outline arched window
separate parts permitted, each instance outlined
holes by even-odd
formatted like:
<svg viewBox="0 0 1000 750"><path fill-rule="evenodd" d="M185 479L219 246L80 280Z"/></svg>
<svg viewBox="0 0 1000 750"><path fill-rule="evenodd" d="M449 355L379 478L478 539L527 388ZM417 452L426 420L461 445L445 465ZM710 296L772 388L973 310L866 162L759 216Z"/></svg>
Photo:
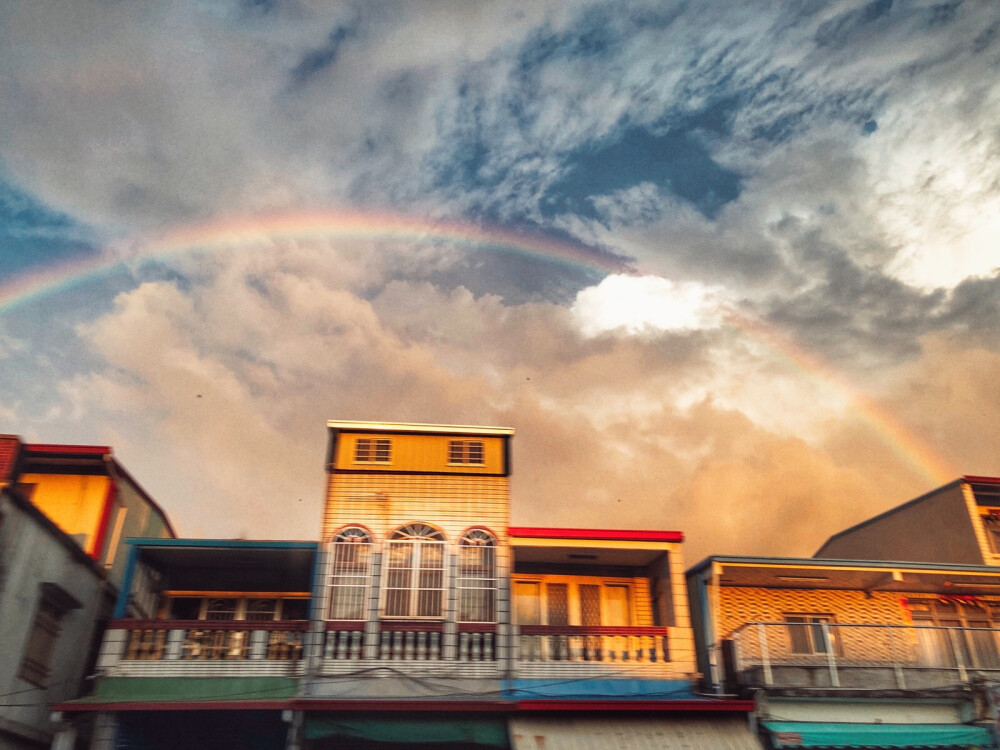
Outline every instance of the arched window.
<svg viewBox="0 0 1000 750"><path fill-rule="evenodd" d="M495 538L483 529L471 529L460 539L457 583L458 599L458 620L462 622L495 622L495 600L496 584L495 559L496 545Z"/></svg>
<svg viewBox="0 0 1000 750"><path fill-rule="evenodd" d="M383 565L385 569L383 614L387 617L407 617L412 618L427 617L438 618L443 615L445 542L444 537L439 531L425 524L417 523L402 527L393 532L388 541Z"/></svg>
<svg viewBox="0 0 1000 750"><path fill-rule="evenodd" d="M366 604L369 585L372 539L364 529L357 527L348 527L339 532L334 538L331 548L330 599L329 620L367 620Z"/></svg>

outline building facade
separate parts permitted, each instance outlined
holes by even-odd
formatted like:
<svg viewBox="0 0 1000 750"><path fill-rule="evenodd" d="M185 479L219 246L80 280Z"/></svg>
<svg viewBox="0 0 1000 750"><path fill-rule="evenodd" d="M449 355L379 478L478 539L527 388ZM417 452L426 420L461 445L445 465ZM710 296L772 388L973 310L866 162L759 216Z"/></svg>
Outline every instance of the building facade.
<svg viewBox="0 0 1000 750"><path fill-rule="evenodd" d="M77 696L93 655L91 647L99 634L98 623L108 594L104 571L79 546L21 494L10 488L0 489L0 695L0 749L23 750L49 747L61 726L50 718L50 705Z"/></svg>
<svg viewBox="0 0 1000 750"><path fill-rule="evenodd" d="M0 436L0 487L4 488L0 509L0 688L8 700L0 702L0 747L48 747L56 736L73 744L79 726L64 726L51 718L51 706L80 694L93 667L103 627L110 616L125 567L124 550L127 536L136 533L170 537L174 533L164 513L114 458L110 448L98 446L27 444L14 435Z"/></svg>
<svg viewBox="0 0 1000 750"><path fill-rule="evenodd" d="M758 727L771 747L857 747L859 742L880 747L994 747L989 686L1000 678L1000 570L991 567L939 563L712 556L687 572L699 661L707 690L755 698Z"/></svg>
<svg viewBox="0 0 1000 750"><path fill-rule="evenodd" d="M98 716L95 749L171 747L336 748L480 748L552 750L613 742L624 750L648 746L751 749L758 745L746 722L752 702L699 694L694 686L695 650L683 580L682 536L679 532L509 527L512 429L495 427L330 421L326 496L319 543L180 540L134 540L116 616L104 639L94 694L61 707L68 717ZM295 571L274 581L272 569L292 564Z"/></svg>

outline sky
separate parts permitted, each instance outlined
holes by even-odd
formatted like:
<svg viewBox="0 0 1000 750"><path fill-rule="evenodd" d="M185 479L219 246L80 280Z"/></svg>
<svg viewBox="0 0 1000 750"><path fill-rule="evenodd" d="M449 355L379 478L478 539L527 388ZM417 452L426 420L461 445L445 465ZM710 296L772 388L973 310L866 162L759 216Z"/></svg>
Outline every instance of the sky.
<svg viewBox="0 0 1000 750"><path fill-rule="evenodd" d="M689 564L709 554L811 555L830 534L963 475L1000 475L1000 5L984 1L558 2L227 0L0 3L0 430L34 442L106 444L187 536L314 539L320 530L327 418L513 426L512 522L521 525L681 530Z"/></svg>

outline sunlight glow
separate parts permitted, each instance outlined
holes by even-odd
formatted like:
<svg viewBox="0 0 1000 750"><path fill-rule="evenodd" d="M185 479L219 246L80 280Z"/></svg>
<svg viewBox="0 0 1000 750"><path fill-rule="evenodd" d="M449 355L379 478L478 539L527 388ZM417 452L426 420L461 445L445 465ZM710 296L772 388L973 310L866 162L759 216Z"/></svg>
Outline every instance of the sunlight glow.
<svg viewBox="0 0 1000 750"><path fill-rule="evenodd" d="M674 282L662 277L613 274L604 278L599 284L579 291L571 310L581 331L588 336L595 336L608 331L618 330L628 334L637 334L650 331L684 330L688 331L719 327L722 322L718 312L719 290L696 282Z"/></svg>

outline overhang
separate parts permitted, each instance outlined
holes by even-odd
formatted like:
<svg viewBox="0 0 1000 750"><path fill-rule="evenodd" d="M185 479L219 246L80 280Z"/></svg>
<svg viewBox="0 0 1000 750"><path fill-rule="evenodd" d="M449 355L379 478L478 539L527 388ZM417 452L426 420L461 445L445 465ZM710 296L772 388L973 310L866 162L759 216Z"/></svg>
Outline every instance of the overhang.
<svg viewBox="0 0 1000 750"><path fill-rule="evenodd" d="M960 724L868 724L801 722L761 722L767 731L773 748L881 748L892 749L915 748L950 748L993 747L992 732L983 726Z"/></svg>
<svg viewBox="0 0 1000 750"><path fill-rule="evenodd" d="M1000 567L922 564L902 562L823 560L811 558L708 558L721 586L787 589L820 589L922 593L949 593L957 595L980 595L1000 593ZM703 563L688 573L707 573L709 566Z"/></svg>

